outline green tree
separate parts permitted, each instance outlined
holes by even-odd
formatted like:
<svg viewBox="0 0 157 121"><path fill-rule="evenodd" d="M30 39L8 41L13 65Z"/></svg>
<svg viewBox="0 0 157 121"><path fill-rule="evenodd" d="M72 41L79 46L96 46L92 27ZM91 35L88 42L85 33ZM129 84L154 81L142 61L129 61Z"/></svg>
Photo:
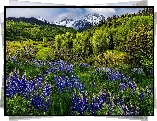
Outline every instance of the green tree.
<svg viewBox="0 0 157 121"><path fill-rule="evenodd" d="M126 48L125 50L127 53L128 54L127 59L130 65L131 64L133 66L143 67L145 70L149 70L151 68L152 70L153 66L153 23L150 24L146 26L142 25L138 27L137 27L133 30L128 37L127 41L126 42Z"/></svg>

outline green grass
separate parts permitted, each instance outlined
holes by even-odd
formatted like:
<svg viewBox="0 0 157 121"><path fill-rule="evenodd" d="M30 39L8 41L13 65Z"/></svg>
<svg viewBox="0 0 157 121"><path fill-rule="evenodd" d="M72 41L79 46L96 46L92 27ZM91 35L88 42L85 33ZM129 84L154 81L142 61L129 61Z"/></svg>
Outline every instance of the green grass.
<svg viewBox="0 0 157 121"><path fill-rule="evenodd" d="M74 73L78 76L80 77L80 81L84 84L86 88L85 90L88 92L89 101L90 103L93 96L93 94L98 95L101 90L106 89L107 92L111 92L114 97L118 94L120 98L124 97L126 105L127 103L128 105L131 101L134 106L139 105L141 109L141 114L149 115L148 112L153 113L153 106L152 101L153 103L153 97L149 98L147 98L142 102L139 101L139 92L137 91L135 96L133 97L130 89L126 90L123 92L119 90L119 85L120 81L112 81L107 80L107 78L104 72L93 75L92 73L94 70L94 68L81 68L76 65L74 67ZM52 86L52 92L51 96L52 102L48 111L45 115L72 115L71 112L71 105L70 103L72 95L72 92L69 92L67 88L64 93L57 93L57 89L54 82L53 83L53 78L54 74L52 73L48 75L49 76L44 75L44 80L49 82ZM29 105L31 110L29 114L30 115L44 115L44 112L39 111L29 104L29 101L30 100L26 100L22 97L17 95L17 96L12 99L11 99L7 97L6 100L7 114L14 115L28 115L28 108L25 108ZM47 66L43 66L39 67L36 65L25 63L21 65L16 65L8 61L7 64L8 69L6 73L10 73L14 68L19 69L19 74L21 77L26 70L26 74L28 80L29 78L30 77L34 77L41 73L49 67ZM145 89L146 85L148 85L153 83L153 79L151 77L147 77L144 75L140 76L136 74L136 75L135 82L138 82L137 85L139 87L141 87ZM97 115L104 115L108 112L107 107L109 105L105 105L102 109L98 111ZM114 115L121 115L120 107L116 106ZM96 87L90 88L90 83L94 83L95 82L96 83ZM87 110L86 114L90 116L90 114ZM63 72L57 74L57 76L61 75ZM138 81L136 80L138 78L142 81ZM107 96L109 96L109 93L107 93ZM8 68L12 67L12 69ZM77 93L79 93L78 90Z"/></svg>

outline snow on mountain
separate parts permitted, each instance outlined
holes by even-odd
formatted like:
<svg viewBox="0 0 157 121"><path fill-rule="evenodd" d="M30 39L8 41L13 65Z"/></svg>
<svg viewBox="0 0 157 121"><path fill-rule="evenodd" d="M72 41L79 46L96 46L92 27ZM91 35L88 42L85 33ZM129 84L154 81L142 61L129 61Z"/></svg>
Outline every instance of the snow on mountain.
<svg viewBox="0 0 157 121"><path fill-rule="evenodd" d="M71 27L74 21L75 20L66 18L64 19L59 21L54 23L54 24L59 25L66 26L67 27Z"/></svg>
<svg viewBox="0 0 157 121"><path fill-rule="evenodd" d="M73 19L65 18L57 22L50 22L52 23L48 22L51 24L53 24L69 27L71 27L78 30L82 31L87 29L91 26L100 23L98 22L102 20L106 18L102 15L97 14L93 13L95 14L89 14L84 16L80 19L75 20ZM36 18L41 21L45 22L47 21L43 18L39 17L40 18Z"/></svg>
<svg viewBox="0 0 157 121"><path fill-rule="evenodd" d="M98 22L102 20L106 18L102 15L96 14L89 14L87 15L86 15L82 18L93 24L94 25L96 23L100 23Z"/></svg>
<svg viewBox="0 0 157 121"><path fill-rule="evenodd" d="M52 24L60 25L68 27L73 27L75 29L83 31L83 30L87 29L92 25L99 23L99 21L100 21L106 18L102 15L96 14L89 14L87 15L86 15L80 19L77 20L71 19L66 18L57 22L55 22Z"/></svg>
<svg viewBox="0 0 157 121"><path fill-rule="evenodd" d="M84 15L86 16L82 17L82 19L75 21L72 25L72 27L78 30L82 29L81 30L81 31L87 29L92 25L98 24L100 21L105 19L106 18L102 15L96 14L87 14L89 15Z"/></svg>
<svg viewBox="0 0 157 121"><path fill-rule="evenodd" d="M41 21L45 22L47 21L43 18L39 17L40 18L35 18Z"/></svg>

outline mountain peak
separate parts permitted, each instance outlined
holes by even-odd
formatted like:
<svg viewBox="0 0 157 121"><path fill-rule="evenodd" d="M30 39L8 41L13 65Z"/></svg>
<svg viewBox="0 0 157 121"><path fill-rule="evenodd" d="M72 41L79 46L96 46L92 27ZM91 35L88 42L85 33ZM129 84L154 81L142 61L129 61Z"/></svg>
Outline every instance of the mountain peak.
<svg viewBox="0 0 157 121"><path fill-rule="evenodd" d="M47 21L43 18L41 17L37 17L39 18L35 18L41 21L45 22Z"/></svg>
<svg viewBox="0 0 157 121"><path fill-rule="evenodd" d="M59 25L65 26L68 27L73 27L75 29L83 31L84 30L88 29L91 25L96 25L94 24L100 23L98 22L102 20L106 18L102 15L96 14L98 13L94 13L92 14L88 14L84 16L80 19L78 20L70 19L66 17L63 19L59 21L54 23L54 24Z"/></svg>
<svg viewBox="0 0 157 121"><path fill-rule="evenodd" d="M68 19L67 17L57 22L55 22L56 25L60 25L68 27L70 27L72 22L74 22L74 20L72 19Z"/></svg>
<svg viewBox="0 0 157 121"><path fill-rule="evenodd" d="M83 17L81 17L83 18L79 20L74 22L73 27L74 28L78 30L82 29L81 30L81 31L85 30L92 26L93 25L98 24L100 21L105 19L106 18L102 15L100 15L95 13L93 14L88 14Z"/></svg>

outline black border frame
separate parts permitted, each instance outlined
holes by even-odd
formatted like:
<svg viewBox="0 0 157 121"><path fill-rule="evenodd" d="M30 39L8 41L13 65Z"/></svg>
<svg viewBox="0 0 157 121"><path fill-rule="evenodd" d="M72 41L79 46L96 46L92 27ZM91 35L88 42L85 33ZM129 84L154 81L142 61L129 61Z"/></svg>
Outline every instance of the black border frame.
<svg viewBox="0 0 157 121"><path fill-rule="evenodd" d="M68 5L65 5L61 6L4 6L4 116L46 116L44 115L7 115L6 112L6 95L5 97L6 91L6 9L9 8L153 8L153 12L154 10L154 6L76 6ZM112 116L110 117L117 116L126 116L126 117L130 115L86 115L89 116ZM72 115L45 115L48 116L74 116ZM153 46L155 47L154 35L154 31L155 27L153 30ZM136 115L139 116L154 116L154 112L153 110L153 115ZM154 67L154 48L153 50L153 69ZM154 93L154 78L155 78L153 75L153 93ZM153 95L153 106L154 104L154 94ZM154 11L153 13L153 21L154 19ZM154 20L153 22L153 27L154 25ZM154 68L153 70L153 74L154 74ZM75 115L78 116L80 115Z"/></svg>

